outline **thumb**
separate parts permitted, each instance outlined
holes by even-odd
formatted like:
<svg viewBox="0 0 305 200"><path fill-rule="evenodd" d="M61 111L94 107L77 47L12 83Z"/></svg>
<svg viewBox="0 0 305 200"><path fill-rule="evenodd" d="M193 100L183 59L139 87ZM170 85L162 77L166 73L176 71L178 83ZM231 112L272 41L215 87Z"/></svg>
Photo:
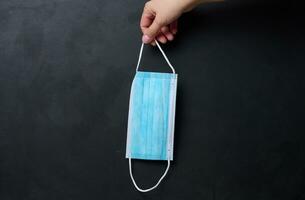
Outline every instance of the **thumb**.
<svg viewBox="0 0 305 200"><path fill-rule="evenodd" d="M163 25L163 24L158 17L158 14L154 19L152 24L144 30L143 31L144 34L142 39L144 43L151 43L153 41L160 31Z"/></svg>

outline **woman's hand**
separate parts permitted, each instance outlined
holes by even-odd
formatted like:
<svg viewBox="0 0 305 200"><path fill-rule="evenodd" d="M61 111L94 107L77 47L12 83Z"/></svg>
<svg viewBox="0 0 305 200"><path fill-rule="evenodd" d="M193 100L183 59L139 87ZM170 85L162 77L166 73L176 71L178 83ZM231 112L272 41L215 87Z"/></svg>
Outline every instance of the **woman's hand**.
<svg viewBox="0 0 305 200"><path fill-rule="evenodd" d="M150 43L154 44L154 39L156 39L162 43L166 43L168 41L172 41L177 33L177 19L185 12L189 11L201 3L210 2L221 1L223 0L149 0L145 5L141 19L140 26L143 33L142 41L145 43Z"/></svg>

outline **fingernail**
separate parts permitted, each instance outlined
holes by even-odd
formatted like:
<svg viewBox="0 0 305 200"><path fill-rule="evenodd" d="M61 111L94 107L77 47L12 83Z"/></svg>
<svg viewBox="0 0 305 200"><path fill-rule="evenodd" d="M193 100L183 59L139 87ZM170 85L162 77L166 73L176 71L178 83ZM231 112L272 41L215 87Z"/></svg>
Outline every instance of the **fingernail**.
<svg viewBox="0 0 305 200"><path fill-rule="evenodd" d="M169 34L167 35L166 36L169 41L171 41L175 38L174 37L172 34Z"/></svg>
<svg viewBox="0 0 305 200"><path fill-rule="evenodd" d="M149 43L150 41L150 37L146 36L148 35L143 35L142 40L143 43Z"/></svg>

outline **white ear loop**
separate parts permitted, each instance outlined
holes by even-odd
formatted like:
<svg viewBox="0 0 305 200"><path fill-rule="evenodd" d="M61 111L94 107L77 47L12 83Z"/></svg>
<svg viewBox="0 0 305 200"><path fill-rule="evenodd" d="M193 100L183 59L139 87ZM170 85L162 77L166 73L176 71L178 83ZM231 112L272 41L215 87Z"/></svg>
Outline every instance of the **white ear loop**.
<svg viewBox="0 0 305 200"><path fill-rule="evenodd" d="M139 188L135 181L132 173L131 158L129 158L129 170L130 176L134 185L138 191L142 192L145 193L143 192L148 192L158 187L158 186L165 177L170 167L170 159L166 160L168 161L166 170L165 171L157 183L152 187L147 189L143 189Z"/></svg>
<svg viewBox="0 0 305 200"><path fill-rule="evenodd" d="M161 182L165 177L168 172L168 171L170 167L170 159L168 158L167 162L167 166L165 171L156 184L152 187L147 189L143 189L139 188L135 181L134 177L133 176L132 169L131 158L129 158L129 173L133 183L136 189L141 192L148 192L158 187ZM169 60L159 44L155 39L155 42L157 45L163 56L170 67L173 73L175 74L175 70L173 66L171 64ZM137 72L140 64L140 63L143 51L144 45L144 43L142 43L140 50L139 56L137 64L136 70Z"/></svg>
<svg viewBox="0 0 305 200"><path fill-rule="evenodd" d="M166 61L170 67L173 73L175 74L175 70L171 63L170 62L166 55L157 41L156 39L155 42L157 46L161 52ZM137 64L136 70L137 72L140 64L140 63L143 51L144 43L142 43L140 50L140 51Z"/></svg>

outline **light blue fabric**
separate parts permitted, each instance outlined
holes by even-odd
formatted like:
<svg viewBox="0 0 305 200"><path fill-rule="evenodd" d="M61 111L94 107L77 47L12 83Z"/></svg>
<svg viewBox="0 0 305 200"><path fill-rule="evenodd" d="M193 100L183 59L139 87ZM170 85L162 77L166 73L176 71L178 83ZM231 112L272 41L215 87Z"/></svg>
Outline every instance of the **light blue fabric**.
<svg viewBox="0 0 305 200"><path fill-rule="evenodd" d="M162 73L137 71L137 72L133 81L130 97L127 143L126 152L126 157L136 159L159 160L173 160L173 149L174 127L176 92L177 82L177 74L169 73Z"/></svg>

